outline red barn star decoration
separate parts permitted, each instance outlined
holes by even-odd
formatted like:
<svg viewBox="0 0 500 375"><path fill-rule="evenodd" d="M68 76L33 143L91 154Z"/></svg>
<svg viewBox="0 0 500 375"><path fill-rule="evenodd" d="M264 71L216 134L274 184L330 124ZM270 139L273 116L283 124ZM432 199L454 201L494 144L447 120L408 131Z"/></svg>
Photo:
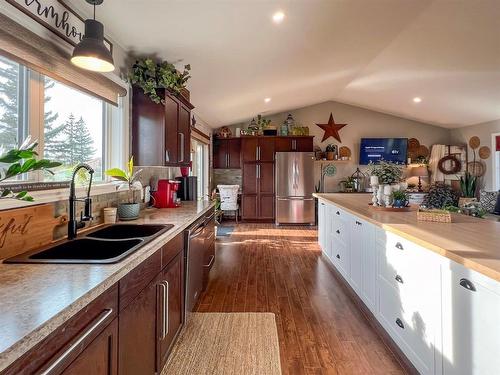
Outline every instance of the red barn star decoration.
<svg viewBox="0 0 500 375"><path fill-rule="evenodd" d="M328 139L330 136L333 137L340 142L341 142L340 136L339 134L339 130L347 125L348 124L339 124L335 123L335 121L333 117L333 114L331 113L327 124L315 124L324 130L324 135L322 141L322 142Z"/></svg>

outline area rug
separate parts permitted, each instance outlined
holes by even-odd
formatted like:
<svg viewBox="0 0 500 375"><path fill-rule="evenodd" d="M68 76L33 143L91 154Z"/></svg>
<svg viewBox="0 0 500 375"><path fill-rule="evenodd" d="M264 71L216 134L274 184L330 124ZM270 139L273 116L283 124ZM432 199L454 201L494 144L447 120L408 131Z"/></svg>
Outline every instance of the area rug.
<svg viewBox="0 0 500 375"><path fill-rule="evenodd" d="M183 331L174 347L167 363L160 375L206 375L263 375L276 375L281 374L279 346L275 317L274 313L193 313L187 325Z"/></svg>
<svg viewBox="0 0 500 375"><path fill-rule="evenodd" d="M229 236L233 231L235 227L233 226L217 226L217 237Z"/></svg>

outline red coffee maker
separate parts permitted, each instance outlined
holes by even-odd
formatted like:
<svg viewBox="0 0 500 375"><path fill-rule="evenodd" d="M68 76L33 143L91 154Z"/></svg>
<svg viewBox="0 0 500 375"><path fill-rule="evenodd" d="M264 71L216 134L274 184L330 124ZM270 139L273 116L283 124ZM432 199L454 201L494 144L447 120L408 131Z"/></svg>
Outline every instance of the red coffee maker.
<svg viewBox="0 0 500 375"><path fill-rule="evenodd" d="M173 180L158 180L158 190L154 194L155 204L153 205L157 208L174 208L181 206L177 199L177 192L179 189L180 182Z"/></svg>

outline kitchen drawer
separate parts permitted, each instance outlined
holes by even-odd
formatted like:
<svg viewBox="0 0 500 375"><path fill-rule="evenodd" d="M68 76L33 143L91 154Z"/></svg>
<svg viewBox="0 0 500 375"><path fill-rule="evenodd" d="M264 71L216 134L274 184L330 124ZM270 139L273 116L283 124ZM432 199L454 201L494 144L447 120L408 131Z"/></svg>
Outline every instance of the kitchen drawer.
<svg viewBox="0 0 500 375"><path fill-rule="evenodd" d="M336 241L334 237L333 241L331 259L335 266L348 282L349 280L349 272L350 268L349 263L349 251L348 247L344 243L340 241Z"/></svg>
<svg viewBox="0 0 500 375"><path fill-rule="evenodd" d="M429 311L430 303L425 301L424 306L419 306L419 301L412 301L410 296L393 287L380 277L379 280L379 311L378 318L383 326L400 348L411 361L421 374L433 374L435 371L435 347L436 339L435 335L437 331L436 324L436 320L440 315L440 309L436 305L436 312Z"/></svg>
<svg viewBox="0 0 500 375"><path fill-rule="evenodd" d="M387 233L385 246L380 246L379 275L395 288L402 287L411 289L416 293L421 293L426 291L435 289L440 283L440 257L431 251L423 248L411 242L391 233Z"/></svg>

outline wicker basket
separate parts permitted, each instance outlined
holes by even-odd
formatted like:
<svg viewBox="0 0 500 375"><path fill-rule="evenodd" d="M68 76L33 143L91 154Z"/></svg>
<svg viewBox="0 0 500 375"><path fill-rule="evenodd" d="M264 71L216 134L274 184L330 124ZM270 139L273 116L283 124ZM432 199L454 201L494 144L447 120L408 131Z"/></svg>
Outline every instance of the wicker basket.
<svg viewBox="0 0 500 375"><path fill-rule="evenodd" d="M451 215L449 211L433 209L434 210L424 210L420 209L417 213L417 220L420 221L432 222L445 223L451 223Z"/></svg>

